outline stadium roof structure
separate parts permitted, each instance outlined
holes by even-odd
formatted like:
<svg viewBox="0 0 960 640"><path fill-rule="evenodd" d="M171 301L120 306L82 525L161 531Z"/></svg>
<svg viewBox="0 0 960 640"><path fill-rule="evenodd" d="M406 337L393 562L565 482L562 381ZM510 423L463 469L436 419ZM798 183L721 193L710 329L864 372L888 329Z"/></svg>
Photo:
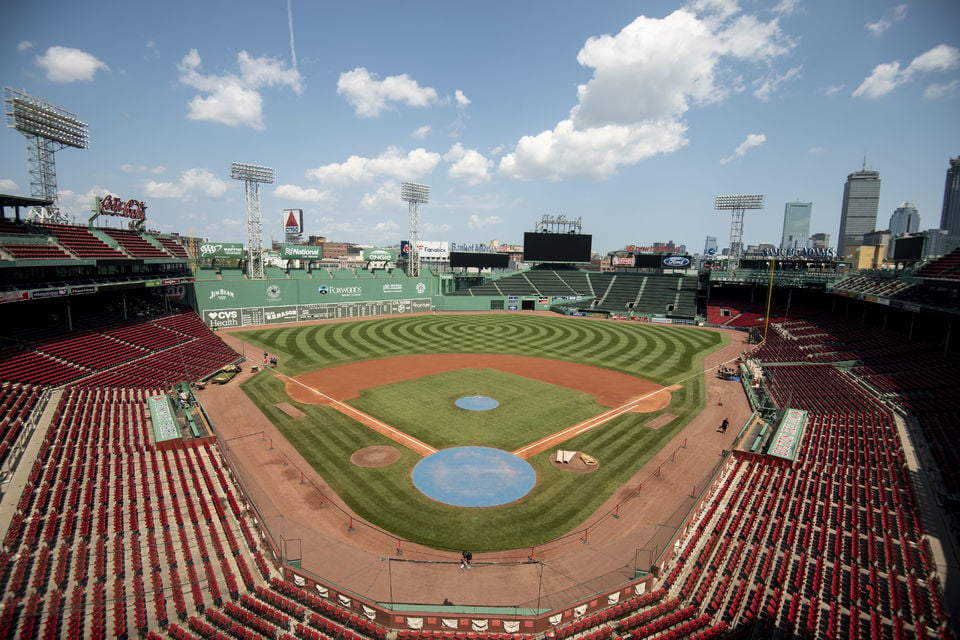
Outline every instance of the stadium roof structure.
<svg viewBox="0 0 960 640"><path fill-rule="evenodd" d="M13 207L15 211L15 219L20 220L19 209L22 207L45 207L51 205L53 201L52 199L29 197L5 194L0 194L0 219L5 217L3 212L9 207Z"/></svg>

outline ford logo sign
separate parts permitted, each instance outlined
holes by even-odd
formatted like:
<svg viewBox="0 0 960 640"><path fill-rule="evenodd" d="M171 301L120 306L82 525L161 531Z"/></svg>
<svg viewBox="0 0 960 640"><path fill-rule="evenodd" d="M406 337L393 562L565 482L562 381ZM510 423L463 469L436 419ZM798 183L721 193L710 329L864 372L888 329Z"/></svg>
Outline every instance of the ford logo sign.
<svg viewBox="0 0 960 640"><path fill-rule="evenodd" d="M671 256L664 259L663 262L664 265L670 267L684 267L690 265L690 259L686 257L682 256Z"/></svg>

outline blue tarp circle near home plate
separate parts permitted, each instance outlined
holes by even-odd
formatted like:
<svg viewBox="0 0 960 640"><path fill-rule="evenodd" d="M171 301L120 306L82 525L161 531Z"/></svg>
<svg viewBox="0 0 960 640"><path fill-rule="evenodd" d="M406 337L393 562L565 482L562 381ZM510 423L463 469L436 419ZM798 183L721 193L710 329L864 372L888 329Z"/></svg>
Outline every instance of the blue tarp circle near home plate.
<svg viewBox="0 0 960 640"><path fill-rule="evenodd" d="M451 505L465 507L485 507L505 504L516 500L527 494L536 483L536 472L527 461L509 452L487 447L467 446L441 450L426 457L416 464L412 472L413 482L420 491L432 499Z"/></svg>
<svg viewBox="0 0 960 640"><path fill-rule="evenodd" d="M471 411L487 411L495 408L499 406L499 402L492 398L484 396L477 395L462 397L455 401L455 405L460 408Z"/></svg>

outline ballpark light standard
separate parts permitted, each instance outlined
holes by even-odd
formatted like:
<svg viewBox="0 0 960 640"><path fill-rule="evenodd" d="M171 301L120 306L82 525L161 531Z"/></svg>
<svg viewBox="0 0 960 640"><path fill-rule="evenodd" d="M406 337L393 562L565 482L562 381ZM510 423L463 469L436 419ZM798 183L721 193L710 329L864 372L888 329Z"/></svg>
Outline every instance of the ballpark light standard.
<svg viewBox="0 0 960 640"><path fill-rule="evenodd" d="M401 186L401 200L408 202L409 218L409 233L410 253L408 257L407 274L412 277L420 277L420 259L418 246L419 240L419 232L418 205L429 202L429 187L422 184L403 182Z"/></svg>
<svg viewBox="0 0 960 640"><path fill-rule="evenodd" d="M251 164L234 162L231 166L231 178L245 181L247 217L248 245L248 278L253 279L265 279L264 273L262 239L262 225L260 201L259 184L264 183L268 184L274 182L274 168Z"/></svg>
<svg viewBox="0 0 960 640"><path fill-rule="evenodd" d="M746 209L764 209L764 195L719 195L715 197L715 210L728 210L732 212L729 246L728 269L732 271L739 265L739 260L742 255L743 217Z"/></svg>
<svg viewBox="0 0 960 640"><path fill-rule="evenodd" d="M86 149L89 145L87 125L79 120L75 115L45 101L9 87L4 87L5 114L7 126L14 128L27 138L28 171L30 175L31 197L52 201L46 208L34 207L28 217L42 221L64 223L68 221L66 215L59 211L54 152L67 147Z"/></svg>

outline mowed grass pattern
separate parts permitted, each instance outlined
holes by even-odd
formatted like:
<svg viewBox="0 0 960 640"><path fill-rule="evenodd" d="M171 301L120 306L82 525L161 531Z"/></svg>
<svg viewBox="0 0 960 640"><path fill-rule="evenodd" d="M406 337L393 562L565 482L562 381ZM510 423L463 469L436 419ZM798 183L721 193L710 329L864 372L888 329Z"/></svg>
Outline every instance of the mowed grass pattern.
<svg viewBox="0 0 960 640"><path fill-rule="evenodd" d="M488 551L537 545L574 530L696 415L703 407L702 356L726 343L726 336L717 332L675 327L560 317L497 314L418 315L414 316L249 331L242 334L243 339L280 356L280 371L288 376L358 360L427 353L500 353L566 360L612 369L667 385L681 383L666 411L679 417L657 431L642 426L658 414L628 414L566 442L563 447L587 452L600 460L599 470L582 476L553 468L547 451L529 459L539 476L535 487L526 497L507 505L477 509L449 507L427 498L412 485L409 474L420 457L330 408L295 403L308 417L294 421L273 406L288 400L282 383L267 372L245 382L244 390L318 472L361 517L399 537L441 549ZM348 460L357 449L375 444L395 446L404 451L400 461L378 470L357 467ZM532 416L528 422L519 411L515 421L526 422L519 430L536 433L543 416ZM577 413L567 418L556 411L558 430L582 420ZM590 406L579 398L570 406ZM473 443L451 439L450 446ZM394 406L392 416L404 413ZM470 387L462 395L478 393ZM372 401L361 397L354 404Z"/></svg>
<svg viewBox="0 0 960 640"><path fill-rule="evenodd" d="M365 390L349 404L438 449L460 446L486 446L512 451L609 409L593 401L593 397L584 393L496 370L480 369L462 369ZM496 399L501 405L492 411L479 412L462 409L455 405L456 400L466 395L483 395Z"/></svg>

